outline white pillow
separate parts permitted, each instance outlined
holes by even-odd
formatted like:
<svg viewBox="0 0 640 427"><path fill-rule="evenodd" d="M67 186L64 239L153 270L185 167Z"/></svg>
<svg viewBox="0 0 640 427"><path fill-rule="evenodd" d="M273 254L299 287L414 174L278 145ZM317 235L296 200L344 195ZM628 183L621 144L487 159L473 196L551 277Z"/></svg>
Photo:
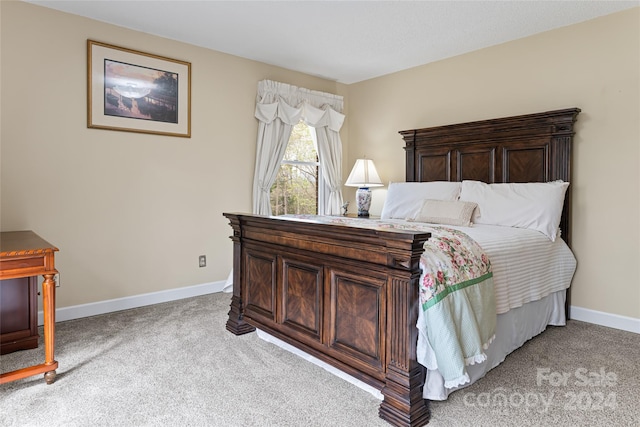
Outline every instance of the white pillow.
<svg viewBox="0 0 640 427"><path fill-rule="evenodd" d="M415 217L406 219L410 221L461 226L472 226L471 218L477 204L473 202L437 200L432 200L428 199L423 202L421 209Z"/></svg>
<svg viewBox="0 0 640 427"><path fill-rule="evenodd" d="M460 193L461 182L436 181L431 182L390 182L381 214L381 219L403 219L415 217L420 210L425 199L442 200L457 200Z"/></svg>
<svg viewBox="0 0 640 427"><path fill-rule="evenodd" d="M559 234L558 229L562 213L565 195L569 183L561 181L542 183L504 183L488 184L477 181L463 181L459 200L474 202L478 205L473 219L474 223L534 229L539 231L548 236L553 242Z"/></svg>

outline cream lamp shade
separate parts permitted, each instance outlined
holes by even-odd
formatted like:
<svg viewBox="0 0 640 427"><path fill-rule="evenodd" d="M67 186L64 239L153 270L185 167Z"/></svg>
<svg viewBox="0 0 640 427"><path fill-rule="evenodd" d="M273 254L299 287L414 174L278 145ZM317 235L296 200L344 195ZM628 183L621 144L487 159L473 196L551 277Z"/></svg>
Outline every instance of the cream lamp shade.
<svg viewBox="0 0 640 427"><path fill-rule="evenodd" d="M371 191L368 187L375 187L384 186L371 159L357 159L353 168L345 183L346 186L357 187L356 197L358 209L358 216L368 217L371 203Z"/></svg>

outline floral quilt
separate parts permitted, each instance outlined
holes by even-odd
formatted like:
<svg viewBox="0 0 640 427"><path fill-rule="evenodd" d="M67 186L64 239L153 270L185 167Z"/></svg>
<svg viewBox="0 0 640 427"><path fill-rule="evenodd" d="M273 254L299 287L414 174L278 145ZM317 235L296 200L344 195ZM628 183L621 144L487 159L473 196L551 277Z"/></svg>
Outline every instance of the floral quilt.
<svg viewBox="0 0 640 427"><path fill-rule="evenodd" d="M423 311L417 326L423 338L427 339L433 352L429 360L422 360L419 354L419 362L431 369L437 368L444 378L446 388L456 387L470 381L466 369L467 365L483 362L486 358L485 351L495 336L496 312L493 278L490 261L477 242L461 231L444 227L432 227L432 236L425 244L425 251L421 258L420 298Z"/></svg>

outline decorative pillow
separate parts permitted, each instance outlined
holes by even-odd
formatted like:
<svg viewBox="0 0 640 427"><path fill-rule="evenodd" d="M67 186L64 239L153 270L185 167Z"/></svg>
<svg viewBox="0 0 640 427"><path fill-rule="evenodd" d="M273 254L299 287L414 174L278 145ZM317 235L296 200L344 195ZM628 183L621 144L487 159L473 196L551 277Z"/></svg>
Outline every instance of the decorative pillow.
<svg viewBox="0 0 640 427"><path fill-rule="evenodd" d="M548 236L553 242L559 234L558 229L563 209L565 194L570 183L559 181L540 183L506 183L488 184L477 181L463 181L459 200L475 202L478 206L472 219L474 223L526 228L537 230Z"/></svg>
<svg viewBox="0 0 640 427"><path fill-rule="evenodd" d="M423 203L422 208L416 216L407 220L411 221L462 226L472 226L471 218L477 204L473 202L456 201L434 200L427 199Z"/></svg>
<svg viewBox="0 0 640 427"><path fill-rule="evenodd" d="M403 219L415 217L420 210L425 199L442 200L457 200L460 193L461 186L461 182L434 181L432 182L390 182L381 214L381 219Z"/></svg>

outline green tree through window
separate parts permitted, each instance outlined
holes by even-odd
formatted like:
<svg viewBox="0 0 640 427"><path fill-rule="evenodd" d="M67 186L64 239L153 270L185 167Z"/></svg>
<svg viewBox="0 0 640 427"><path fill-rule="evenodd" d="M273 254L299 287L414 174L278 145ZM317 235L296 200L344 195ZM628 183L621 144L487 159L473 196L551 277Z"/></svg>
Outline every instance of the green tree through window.
<svg viewBox="0 0 640 427"><path fill-rule="evenodd" d="M275 182L271 189L270 196L272 215L295 214L317 214L318 208L319 161L312 134L315 130L301 121L293 128L283 160Z"/></svg>

